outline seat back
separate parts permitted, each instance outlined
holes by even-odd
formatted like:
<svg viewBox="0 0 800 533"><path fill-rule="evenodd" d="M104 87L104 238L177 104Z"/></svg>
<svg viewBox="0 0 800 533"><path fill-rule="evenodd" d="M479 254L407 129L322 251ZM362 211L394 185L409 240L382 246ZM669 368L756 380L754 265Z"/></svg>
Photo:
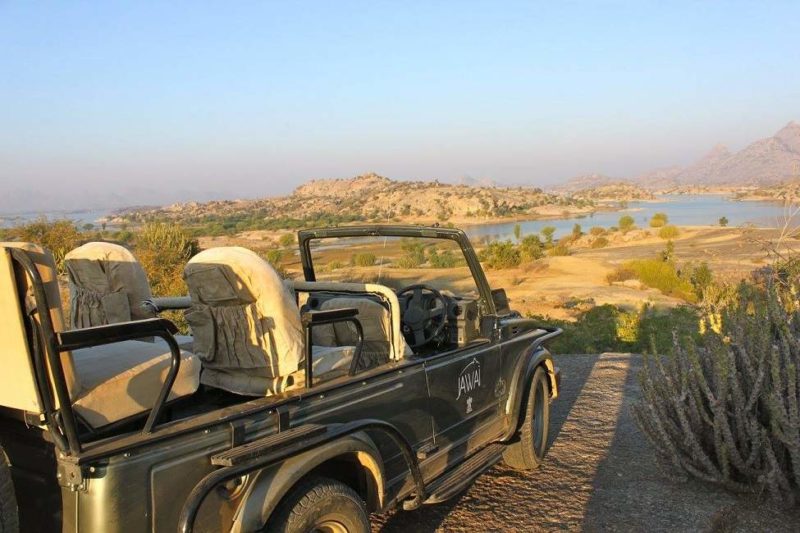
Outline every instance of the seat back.
<svg viewBox="0 0 800 533"><path fill-rule="evenodd" d="M90 242L71 251L64 257L70 282L70 320L72 328L81 328L155 317L155 312L149 307L143 306L141 302L153 298L145 272L131 252L122 246L105 242Z"/></svg>
<svg viewBox="0 0 800 533"><path fill-rule="evenodd" d="M185 314L194 336L193 350L203 364L202 383L243 394L264 394L277 391L281 384L280 379L295 373L304 357L304 336L298 307L290 293L274 269L254 252L240 247L220 247L203 251L188 261L184 274L193 306Z"/></svg>
<svg viewBox="0 0 800 533"><path fill-rule="evenodd" d="M375 367L388 362L390 357L391 321L389 311L382 305L376 301L363 296L337 296L323 301L319 306L320 310L328 310L350 308L358 309L358 319L362 327L363 335L362 353L358 370ZM352 323L337 323L316 327L312 332L314 344L324 346L337 346L354 345L359 341L356 330Z"/></svg>
<svg viewBox="0 0 800 533"><path fill-rule="evenodd" d="M20 242L0 242L0 247L8 249L14 248L23 250L35 265L43 284L47 307L54 332L65 331L62 305L58 282L57 268L52 254L37 244ZM26 315L30 314L41 328L41 319L39 313L44 310L37 309L33 286L33 280L21 270L14 272L17 282L17 292L22 297L24 307L23 311ZM77 377L71 352L66 351L59 354L68 391L71 398L75 398L81 392L81 387Z"/></svg>

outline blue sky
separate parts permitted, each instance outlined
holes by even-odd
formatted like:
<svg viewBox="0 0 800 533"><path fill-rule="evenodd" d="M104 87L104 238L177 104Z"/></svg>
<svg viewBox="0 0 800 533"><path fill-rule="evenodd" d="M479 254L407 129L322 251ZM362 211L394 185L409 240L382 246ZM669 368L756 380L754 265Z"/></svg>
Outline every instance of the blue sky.
<svg viewBox="0 0 800 533"><path fill-rule="evenodd" d="M94 198L144 203L156 194L168 201L220 195L230 197L282 194L309 178L350 176L371 170L398 179L456 179L467 176L517 184L551 184L590 171L628 177L656 167L690 162L719 142L736 149L800 117L800 3L656 2L250 2L0 2L0 185L21 201L36 191L69 197L69 206ZM81 190L73 202L67 187Z"/></svg>

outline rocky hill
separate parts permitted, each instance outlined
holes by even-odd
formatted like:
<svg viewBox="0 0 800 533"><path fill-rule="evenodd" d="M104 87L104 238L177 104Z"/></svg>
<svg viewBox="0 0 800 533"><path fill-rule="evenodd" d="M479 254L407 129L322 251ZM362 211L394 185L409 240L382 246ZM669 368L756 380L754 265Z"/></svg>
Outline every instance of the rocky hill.
<svg viewBox="0 0 800 533"><path fill-rule="evenodd" d="M138 223L151 220L174 220L197 225L220 225L225 231L238 230L294 227L315 224L333 224L353 222L470 223L507 218L544 218L592 212L597 208L595 202L587 197L576 197L547 193L538 188L455 185L431 181L397 181L372 173L351 178L312 180L301 186L288 196L262 199L180 203L161 208L127 211L110 222L117 223Z"/></svg>
<svg viewBox="0 0 800 533"><path fill-rule="evenodd" d="M645 200L654 198L653 194L632 180L626 180L615 178L600 174L591 174L572 178L563 185L555 189L556 192L575 198L599 202Z"/></svg>
<svg viewBox="0 0 800 533"><path fill-rule="evenodd" d="M790 122L773 136L755 141L740 151L731 153L725 146L718 145L697 162L687 167L673 167L657 170L640 176L634 180L651 189L660 189L684 186L769 186L779 184L800 176L800 123Z"/></svg>

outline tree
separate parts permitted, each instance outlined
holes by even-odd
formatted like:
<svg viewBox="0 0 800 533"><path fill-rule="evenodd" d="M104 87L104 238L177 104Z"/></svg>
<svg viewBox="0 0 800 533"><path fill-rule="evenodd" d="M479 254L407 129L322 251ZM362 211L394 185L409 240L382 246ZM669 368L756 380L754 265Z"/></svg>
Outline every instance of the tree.
<svg viewBox="0 0 800 533"><path fill-rule="evenodd" d="M634 218L629 215L623 215L619 220L618 224L621 231L626 232L630 231L634 227L635 223Z"/></svg>
<svg viewBox="0 0 800 533"><path fill-rule="evenodd" d="M83 231L88 232L94 229L94 224L90 223L85 223L84 225L83 223L82 229Z"/></svg>
<svg viewBox="0 0 800 533"><path fill-rule="evenodd" d="M556 228L552 226L547 226L541 229L541 233L545 238L546 244L551 247L553 243L553 238Z"/></svg>
<svg viewBox="0 0 800 533"><path fill-rule="evenodd" d="M514 227L513 232L516 239L519 243L521 236L521 226L518 222Z"/></svg>
<svg viewBox="0 0 800 533"><path fill-rule="evenodd" d="M572 236L573 240L580 238L583 234L581 225L577 223L573 226L572 232Z"/></svg>
<svg viewBox="0 0 800 533"><path fill-rule="evenodd" d="M533 261L542 258L544 255L544 246L539 236L535 234L524 237L519 247L520 248L521 258L524 261Z"/></svg>
<svg viewBox="0 0 800 533"><path fill-rule="evenodd" d="M59 272L65 272L64 257L68 252L78 246L80 239L80 234L72 221L65 219L50 222L45 216L34 221L12 229L10 233L12 238L20 241L36 243L53 253Z"/></svg>
<svg viewBox="0 0 800 533"><path fill-rule="evenodd" d="M665 226L668 222L668 217L664 212L660 212L654 214L650 220L649 225L652 227L656 228Z"/></svg>
<svg viewBox="0 0 800 533"><path fill-rule="evenodd" d="M729 221L726 216L723 216L719 218L719 224L721 227L725 227L728 225Z"/></svg>
<svg viewBox="0 0 800 533"><path fill-rule="evenodd" d="M189 237L187 233L178 225L170 223L147 223L135 237L135 252L147 275L154 295L159 296L174 296L186 294L187 289L183 280L183 271L187 261L199 252L199 247L197 241Z"/></svg>

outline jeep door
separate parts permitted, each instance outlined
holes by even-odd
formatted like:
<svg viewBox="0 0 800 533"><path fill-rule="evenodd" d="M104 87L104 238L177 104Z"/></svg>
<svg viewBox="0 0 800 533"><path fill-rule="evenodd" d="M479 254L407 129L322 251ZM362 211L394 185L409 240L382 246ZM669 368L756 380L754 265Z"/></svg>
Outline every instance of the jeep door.
<svg viewBox="0 0 800 533"><path fill-rule="evenodd" d="M425 362L434 432L434 442L443 461L429 467L435 471L457 461L500 434L502 430L501 406L499 399L502 394L498 387L501 382L499 348L495 343L486 340L477 342L475 346L431 358Z"/></svg>

